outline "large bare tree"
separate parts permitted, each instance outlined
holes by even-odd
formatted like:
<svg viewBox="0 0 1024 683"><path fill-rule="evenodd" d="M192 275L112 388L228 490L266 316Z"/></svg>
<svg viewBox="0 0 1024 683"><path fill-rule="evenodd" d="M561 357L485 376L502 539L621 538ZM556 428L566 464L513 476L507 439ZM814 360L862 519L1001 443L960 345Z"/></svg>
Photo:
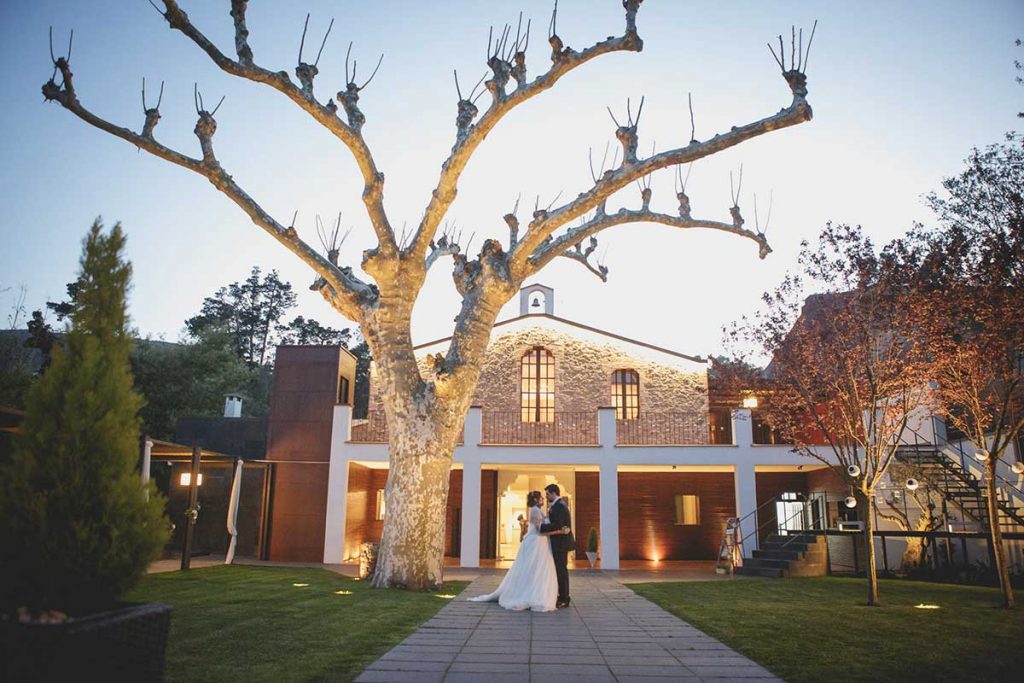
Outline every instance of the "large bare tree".
<svg viewBox="0 0 1024 683"><path fill-rule="evenodd" d="M705 228L734 234L757 242L762 259L770 250L762 230L746 228L736 200L727 222L693 217L684 186L677 191L678 209L673 215L652 210L649 184L644 184L639 207L607 210L609 196L660 169L679 167L767 133L811 120L805 73L813 32L805 44L795 31L771 47L793 99L778 112L701 141L693 136L684 145L642 158L638 152L639 106L616 125L615 136L623 148L611 168L595 172L593 185L558 207L536 208L523 227L515 211L504 216L509 241L485 240L475 258L468 256L442 225L455 198L461 173L488 134L513 109L550 88L575 69L596 58L618 52L639 52L644 47L635 23L642 0L624 0L625 31L578 51L564 44L557 31L557 3L548 27L549 60L540 74L529 77L526 50L531 26L507 26L489 41L486 65L490 73L480 92L458 93L454 141L418 225L406 239L396 233L384 204L384 179L363 132L366 119L359 102L364 87L352 74L334 99L313 93L319 66L298 59L294 81L286 71L268 69L256 62L246 19L247 0L231 0L230 14L234 24L234 58L221 50L192 21L176 0L163 0L162 17L228 74L272 87L294 103L349 150L363 178L362 198L378 243L363 253L362 276L337 262L337 244L329 244L326 256L302 239L294 228L275 219L234 180L215 154L216 108L209 112L197 96L196 134L202 155L195 158L158 142L153 133L160 119L159 105L145 108L141 133L112 123L85 108L77 95L68 56L54 57L54 75L43 87L43 95L94 126L156 156L207 178L218 191L237 204L255 223L316 271L316 290L342 315L359 324L375 358L389 436L390 467L386 489L387 514L374 584L428 589L442 582L444 511L453 451L478 380L482 360L496 316L526 280L559 256L572 257L604 280L608 269L590 261L597 233L622 224L652 222L683 229ZM413 308L431 266L446 255L453 259L452 278L462 301L448 350L421 367L414 353L410 325ZM482 113L476 103L485 90L490 98Z"/></svg>

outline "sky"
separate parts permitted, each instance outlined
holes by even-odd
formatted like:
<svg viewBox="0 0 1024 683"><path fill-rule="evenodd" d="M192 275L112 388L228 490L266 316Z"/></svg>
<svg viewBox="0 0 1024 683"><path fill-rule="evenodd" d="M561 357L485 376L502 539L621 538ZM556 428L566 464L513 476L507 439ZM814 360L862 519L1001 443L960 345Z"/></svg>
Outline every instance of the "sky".
<svg viewBox="0 0 1024 683"><path fill-rule="evenodd" d="M542 206L589 189L588 148L600 159L615 130L606 107L621 115L628 99L647 98L639 132L641 154L684 145L689 139L688 93L692 93L698 140L772 114L790 103L791 95L765 45L780 33L818 23L807 71L813 121L758 138L693 165L688 189L695 217L729 221L730 176L743 168L741 208L751 226L755 192L762 224L770 196L773 210L767 234L775 253L760 261L754 242L716 231L684 231L656 225L624 225L602 233L598 253L611 271L606 284L569 259L559 259L532 280L555 288L555 315L692 355L719 353L722 326L756 310L761 295L795 267L801 240L813 240L828 220L860 225L879 245L931 217L921 198L959 170L970 149L999 141L1024 109L1024 89L1015 84L1014 60L1024 56L1013 40L1024 35L1024 4L1018 1L878 0L811 2L646 0L637 19L645 50L593 60L508 115L482 144L464 174L449 218L473 237L473 254L488 236L508 240L502 217L520 196L524 220L538 196ZM295 312L336 328L349 324L306 286L314 279L308 268L255 225L203 178L147 154L81 121L40 94L51 70L46 31L53 26L55 51L64 53L69 29L75 30L71 65L79 98L93 113L139 131L143 122L140 85L145 76L152 100L161 80L166 83L157 140L198 157L192 87L197 82L208 104L225 96L214 141L219 160L245 190L284 225L298 210L297 230L314 245L316 214L352 230L341 249L341 263L358 266L361 252L376 243L360 198L362 183L349 151L277 91L223 74L188 38L170 28L145 0L0 0L0 82L5 95L0 122L0 325L23 286L29 311L61 296L77 271L82 239L95 217L124 225L134 273L129 312L141 334L175 341L207 295L246 276L253 265L276 270L300 292ZM453 68L466 88L483 75L488 27L533 18L527 64L531 77L548 68L546 33L551 4L530 0L517 3L311 0L249 3L250 44L260 65L293 73L305 14L311 13L307 51L316 49L331 18L336 20L321 60L316 92L323 102L343 86L345 51L350 41L362 75L385 53L383 67L359 100L366 119L364 135L386 179L385 202L393 226L416 225L455 137ZM557 25L565 44L580 49L624 29L619 0L560 0ZM421 343L449 335L459 303L446 258L434 266L414 312L413 339ZM195 25L225 52L234 55L228 0L180 0ZM653 175L654 209L675 213L671 170ZM612 197L608 210L639 206L639 191L633 187ZM519 313L514 299L500 318Z"/></svg>

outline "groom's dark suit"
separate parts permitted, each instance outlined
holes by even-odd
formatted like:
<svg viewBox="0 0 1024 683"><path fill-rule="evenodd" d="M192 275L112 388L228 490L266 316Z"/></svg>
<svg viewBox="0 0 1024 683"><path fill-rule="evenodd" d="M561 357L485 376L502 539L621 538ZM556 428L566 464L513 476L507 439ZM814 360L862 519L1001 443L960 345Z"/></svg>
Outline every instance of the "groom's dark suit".
<svg viewBox="0 0 1024 683"><path fill-rule="evenodd" d="M549 536L558 585L558 602L563 603L569 600L569 581L567 567L567 553L575 547L575 541L570 529L570 533L564 535L558 534ZM565 500L559 497L548 509L548 522L541 525L540 532L558 531L564 527L571 527L571 516Z"/></svg>

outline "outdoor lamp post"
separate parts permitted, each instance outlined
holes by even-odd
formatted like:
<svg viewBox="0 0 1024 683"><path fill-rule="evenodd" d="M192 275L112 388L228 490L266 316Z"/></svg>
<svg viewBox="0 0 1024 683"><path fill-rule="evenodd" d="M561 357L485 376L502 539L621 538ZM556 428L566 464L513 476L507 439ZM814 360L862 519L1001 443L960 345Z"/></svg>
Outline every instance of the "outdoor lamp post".
<svg viewBox="0 0 1024 683"><path fill-rule="evenodd" d="M190 471L187 478L184 473L181 478L181 483L188 486L188 502L185 512L185 525L182 558L180 568L184 570L190 569L190 562L194 530L199 511L198 496L198 488L201 483L200 467L201 453L201 448L197 445L193 447Z"/></svg>

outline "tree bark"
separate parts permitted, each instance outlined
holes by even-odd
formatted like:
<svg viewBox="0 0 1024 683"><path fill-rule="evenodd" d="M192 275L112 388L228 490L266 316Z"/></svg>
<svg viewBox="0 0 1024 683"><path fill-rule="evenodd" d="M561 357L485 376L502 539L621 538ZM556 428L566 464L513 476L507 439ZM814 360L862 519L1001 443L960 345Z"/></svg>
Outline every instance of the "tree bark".
<svg viewBox="0 0 1024 683"><path fill-rule="evenodd" d="M479 379L482 355L486 348L495 317L510 294L500 289L481 296L467 296L467 300L483 299L469 305L467 315L460 317L447 359L428 358L424 368L417 362L410 339L411 310L404 301L393 300L382 290L382 304L373 314L377 325L367 327L367 341L376 355L376 348L389 349L378 361L378 376L389 433L389 472L385 490L385 523L372 582L375 587L391 587L415 590L435 590L443 583L444 540L449 477L454 451ZM429 382L423 375L433 375Z"/></svg>
<svg viewBox="0 0 1024 683"><path fill-rule="evenodd" d="M375 571L372 582L375 587L395 587L413 590L435 590L442 584L446 509L453 449L458 429L419 424L414 420L389 421L390 467L385 490L386 518Z"/></svg>
<svg viewBox="0 0 1024 683"><path fill-rule="evenodd" d="M862 490L857 492L861 499L865 513L864 528L864 546L866 567L867 589L867 606L878 606L878 588L876 558L873 539L874 525L874 498L873 491L867 492Z"/></svg>
<svg viewBox="0 0 1024 683"><path fill-rule="evenodd" d="M987 474L986 483L988 516L994 557L995 570L998 577L1003 598L1003 607L1007 609L1013 609L1015 605L1014 593L1010 580L1000 524L996 482L996 468L999 460L991 456L986 465Z"/></svg>

